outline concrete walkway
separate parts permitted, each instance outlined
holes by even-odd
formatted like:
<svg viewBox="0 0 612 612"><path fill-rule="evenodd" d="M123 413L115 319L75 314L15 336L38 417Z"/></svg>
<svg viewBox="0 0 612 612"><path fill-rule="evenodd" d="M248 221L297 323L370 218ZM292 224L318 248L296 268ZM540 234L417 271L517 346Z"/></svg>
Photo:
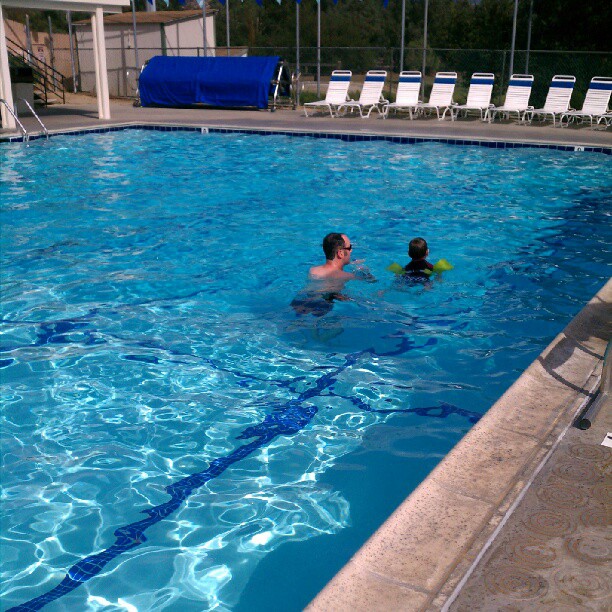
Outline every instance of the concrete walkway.
<svg viewBox="0 0 612 612"><path fill-rule="evenodd" d="M450 607L452 611L535 609L542 611L583 610L609 611L612 607L612 540L609 529L612 516L611 449L601 444L612 429L612 411L609 403L600 410L592 427L585 432L571 426L540 472L513 514L494 540Z"/></svg>
<svg viewBox="0 0 612 612"><path fill-rule="evenodd" d="M383 120L374 114L369 120L350 117L333 119L328 116L307 117L299 110L280 109L275 112L252 110L135 108L130 100L114 100L111 106L112 121L100 121L97 117L97 107L94 99L81 95L68 95L68 104L41 109L39 115L49 130L61 130L98 127L108 124L138 123L236 127L250 129L267 129L330 132L342 132L435 138L490 140L554 144L570 144L578 146L612 147L612 129L581 127L560 128L547 124L520 125L512 122L488 124L476 119L438 121L435 117L410 121L407 117L393 118ZM38 132L40 127L33 117L23 115L22 121L28 131ZM0 130L0 138L7 135L6 130Z"/></svg>
<svg viewBox="0 0 612 612"><path fill-rule="evenodd" d="M607 528L612 517L610 494L612 452L600 443L612 428L610 403L603 406L591 430L585 432L570 428L574 417L595 394L605 347L612 334L612 284L611 280L383 525L309 606L311 610L336 612L410 610L609 610L612 606L611 575L612 553ZM259 129L363 133L435 138L508 141L583 146L612 147L612 132L585 128L554 128L549 125L484 124L478 120L445 121L396 119L306 118L297 111L237 111L198 109L146 109L133 107L129 101L112 103L112 122L99 122L94 99L73 97L68 105L46 109L40 114L50 131L99 127L105 123L194 125ZM23 118L27 130L38 131L34 118Z"/></svg>
<svg viewBox="0 0 612 612"><path fill-rule="evenodd" d="M569 429L575 417L595 395L606 345L612 335L612 283L611 279L366 543L308 607L309 611L434 610L457 610L610 610L612 553L605 529L612 517L610 495L612 450L599 446L610 426L610 402L602 408L592 433Z"/></svg>

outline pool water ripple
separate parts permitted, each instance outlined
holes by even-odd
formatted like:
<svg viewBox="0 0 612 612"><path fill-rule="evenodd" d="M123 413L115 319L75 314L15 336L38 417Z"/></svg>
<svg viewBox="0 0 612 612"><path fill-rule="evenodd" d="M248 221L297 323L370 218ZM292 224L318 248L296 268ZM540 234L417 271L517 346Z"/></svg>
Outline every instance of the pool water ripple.
<svg viewBox="0 0 612 612"><path fill-rule="evenodd" d="M324 142L276 137L129 132L32 143L0 147L3 222L2 247L3 288L0 368L3 384L3 458L5 470L2 593L5 604L33 609L45 603L81 609L134 606L140 609L269 609L270 593L257 578L264 569L275 574L274 606L300 609L539 353L609 276L611 183L607 156L526 150L506 151L436 145ZM352 301L339 303L321 320L296 316L287 304L303 286L308 266L320 260L321 235L334 228L346 231L355 244L355 257L364 257L379 283L346 286ZM429 240L433 261L446 256L456 269L426 287L399 286L385 269L392 260L405 262L408 239L421 233ZM55 180L60 173L80 174L78 192ZM292 550L299 550L301 588L293 589ZM319 554L333 537L337 555Z"/></svg>

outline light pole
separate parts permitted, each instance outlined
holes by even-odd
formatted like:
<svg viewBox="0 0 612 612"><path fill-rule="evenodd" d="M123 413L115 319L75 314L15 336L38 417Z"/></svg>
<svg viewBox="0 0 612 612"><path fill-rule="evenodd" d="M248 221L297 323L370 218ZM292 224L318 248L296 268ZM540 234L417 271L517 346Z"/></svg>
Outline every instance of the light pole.
<svg viewBox="0 0 612 612"><path fill-rule="evenodd" d="M405 18L406 4L406 0L402 0L401 23L401 36L400 59L400 64L399 68L401 73L403 71L404 63L404 58L405 36Z"/></svg>
<svg viewBox="0 0 612 612"><path fill-rule="evenodd" d="M528 23L528 33L526 53L525 73L528 73L529 62L529 58L531 42L532 15L533 11L533 0L531 0L530 5Z"/></svg>
<svg viewBox="0 0 612 612"><path fill-rule="evenodd" d="M138 51L137 36L136 13L135 4L135 0L131 0L132 8L133 35L134 39L134 47L136 70L137 74L139 73L140 69L139 55Z"/></svg>
<svg viewBox="0 0 612 612"><path fill-rule="evenodd" d="M300 4L299 0L296 3L296 77L296 106L299 106L300 94L299 78L300 76Z"/></svg>
<svg viewBox="0 0 612 612"><path fill-rule="evenodd" d="M317 5L317 97L320 97L320 88L321 66L321 4L320 0L318 0Z"/></svg>
<svg viewBox="0 0 612 612"><path fill-rule="evenodd" d="M510 58L509 75L511 77L513 73L514 69L514 58L515 48L516 28L517 22L518 4L518 0L515 0L514 6L513 23Z"/></svg>
<svg viewBox="0 0 612 612"><path fill-rule="evenodd" d="M207 55L207 35L206 28L207 30L206 15L206 8L207 4L206 0L203 0L202 8L203 14L203 53L205 58Z"/></svg>
<svg viewBox="0 0 612 612"><path fill-rule="evenodd" d="M425 0L424 17L424 28L423 49L422 72L422 96L424 97L425 84L426 62L427 46L428 24L428 1L430 0Z"/></svg>
<svg viewBox="0 0 612 612"><path fill-rule="evenodd" d="M229 4L229 0L225 0L226 16L226 33L227 53L228 58L230 54L230 23Z"/></svg>

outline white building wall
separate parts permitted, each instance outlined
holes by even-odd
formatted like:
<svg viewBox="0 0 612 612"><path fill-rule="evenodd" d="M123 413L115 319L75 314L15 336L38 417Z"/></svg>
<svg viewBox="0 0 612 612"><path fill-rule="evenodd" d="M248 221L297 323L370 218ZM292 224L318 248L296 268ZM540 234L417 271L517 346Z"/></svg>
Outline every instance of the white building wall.
<svg viewBox="0 0 612 612"><path fill-rule="evenodd" d="M138 59L140 66L136 66L135 58L133 29L131 25L106 23L105 28L107 55L107 66L110 96L130 97L135 95L137 90L137 78L141 65L155 56L163 53L161 24L137 24ZM193 19L164 26L167 55L188 55L195 56L202 53L203 40L202 19ZM91 27L79 25L76 32L79 61L81 90L95 93L95 70L93 50L93 36ZM212 47L216 46L214 31L214 16L207 16L208 45ZM214 55L214 49L209 49L209 55Z"/></svg>
<svg viewBox="0 0 612 612"><path fill-rule="evenodd" d="M202 56L203 39L202 20L192 20L184 22L177 22L165 26L166 43L168 51L168 55L186 55L197 56L199 51ZM216 41L213 16L207 17L207 44L209 48L208 55L215 55L214 49L216 46Z"/></svg>

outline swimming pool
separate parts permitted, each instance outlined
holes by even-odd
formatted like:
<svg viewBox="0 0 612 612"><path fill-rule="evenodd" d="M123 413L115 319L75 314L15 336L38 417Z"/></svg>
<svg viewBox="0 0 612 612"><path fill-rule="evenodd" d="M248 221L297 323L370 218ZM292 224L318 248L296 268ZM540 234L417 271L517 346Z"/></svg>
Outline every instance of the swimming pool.
<svg viewBox="0 0 612 612"><path fill-rule="evenodd" d="M348 143L283 137L128 131L0 147L3 202L2 265L3 496L3 602L14 606L52 592L57 609L286 609L301 609L464 434L610 275L610 158L598 154L379 143ZM304 285L308 266L321 262L320 238L329 230L345 231L379 282L348 285L351 301L337 303L325 318L297 317L288 304ZM433 261L446 256L456 268L428 286L396 286L386 268L392 261L406 262L407 241L416 234L428 238Z"/></svg>

